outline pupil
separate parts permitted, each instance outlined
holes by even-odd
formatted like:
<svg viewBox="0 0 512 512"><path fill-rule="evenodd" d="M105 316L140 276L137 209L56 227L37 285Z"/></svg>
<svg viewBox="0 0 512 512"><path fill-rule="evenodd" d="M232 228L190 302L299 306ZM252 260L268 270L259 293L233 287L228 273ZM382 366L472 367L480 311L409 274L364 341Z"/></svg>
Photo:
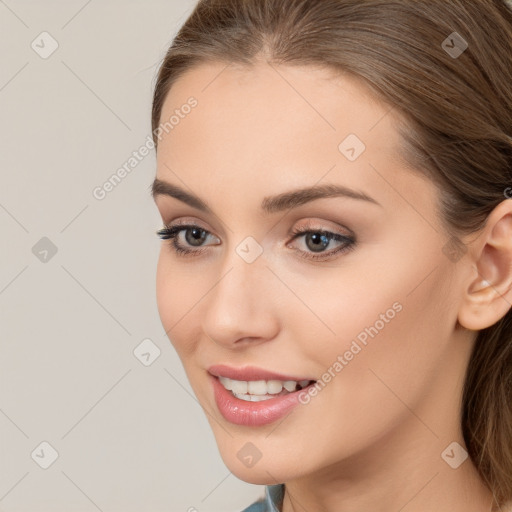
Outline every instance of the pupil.
<svg viewBox="0 0 512 512"><path fill-rule="evenodd" d="M329 242L329 238L324 234L321 234L315 233L307 236L307 241L311 241L312 239L314 242L313 244L310 248L308 244L307 244L310 249L311 249L316 252L319 252L327 246Z"/></svg>
<svg viewBox="0 0 512 512"><path fill-rule="evenodd" d="M201 242L204 240L205 236L205 230L194 228L192 229L187 231L187 242L192 244L193 245L197 242ZM188 237L190 233L192 233L192 237Z"/></svg>

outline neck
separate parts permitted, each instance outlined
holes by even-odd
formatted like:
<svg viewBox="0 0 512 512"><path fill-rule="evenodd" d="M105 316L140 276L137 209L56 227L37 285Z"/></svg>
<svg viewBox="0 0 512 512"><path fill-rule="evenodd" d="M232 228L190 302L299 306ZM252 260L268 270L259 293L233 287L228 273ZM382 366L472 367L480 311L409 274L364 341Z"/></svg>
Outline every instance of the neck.
<svg viewBox="0 0 512 512"><path fill-rule="evenodd" d="M492 494L482 481L469 457L457 469L453 469L440 457L453 438L436 439L428 430L421 435L411 436L398 444L389 438L387 448L379 448L381 457L377 459L370 449L365 455L358 454L358 460L348 460L313 475L286 482L282 512L301 512L308 510L323 512L491 512ZM463 442L460 438L456 441L463 446ZM458 456L455 448L453 459Z"/></svg>
<svg viewBox="0 0 512 512"><path fill-rule="evenodd" d="M492 494L482 480L469 456L462 462L461 454L465 455L465 445L461 431L459 415L453 412L460 410L460 399L462 391L464 369L468 358L447 358L446 366L438 368L429 394L412 407L404 404L403 418L399 424L389 427L385 434L374 441L363 450L319 470L286 482L282 512L301 512L308 510L323 512L490 512L493 504ZM469 355L470 343L465 346L454 343L454 350L467 350ZM453 445L453 450L447 449L455 441L459 446ZM461 368L452 368L458 364Z"/></svg>

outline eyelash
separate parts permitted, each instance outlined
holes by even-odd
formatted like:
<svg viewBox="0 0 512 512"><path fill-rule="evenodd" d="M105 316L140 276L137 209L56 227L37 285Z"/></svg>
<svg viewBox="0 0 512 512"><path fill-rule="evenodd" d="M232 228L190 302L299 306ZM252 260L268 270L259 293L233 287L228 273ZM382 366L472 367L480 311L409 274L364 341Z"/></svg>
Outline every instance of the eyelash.
<svg viewBox="0 0 512 512"><path fill-rule="evenodd" d="M322 253L318 255L297 249L294 249L303 259L316 261L323 260L329 260L335 255L340 255L355 248L356 241L353 237L332 232L320 229L312 229L310 225L292 230L292 241L306 234L321 234L326 236L332 241L345 242L345 245L326 253ZM187 256L198 256L206 250L206 247L191 250L183 248L177 241L179 233L190 229L199 229L210 235L210 233L197 225L191 224L179 224L172 226L166 226L157 232L158 237L162 239L170 242L171 247L177 255L184 257Z"/></svg>

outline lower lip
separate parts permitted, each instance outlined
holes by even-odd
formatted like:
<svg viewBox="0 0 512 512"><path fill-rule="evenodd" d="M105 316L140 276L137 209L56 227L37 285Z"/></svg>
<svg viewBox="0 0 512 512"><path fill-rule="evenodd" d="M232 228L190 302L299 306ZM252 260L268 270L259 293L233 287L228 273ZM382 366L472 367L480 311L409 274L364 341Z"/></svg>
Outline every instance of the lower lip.
<svg viewBox="0 0 512 512"><path fill-rule="evenodd" d="M298 391L270 399L256 402L252 402L236 398L231 392L224 388L217 377L211 376L216 404L223 417L228 421L234 424L248 426L260 426L269 424L283 417L299 404L299 394L307 390L309 386Z"/></svg>

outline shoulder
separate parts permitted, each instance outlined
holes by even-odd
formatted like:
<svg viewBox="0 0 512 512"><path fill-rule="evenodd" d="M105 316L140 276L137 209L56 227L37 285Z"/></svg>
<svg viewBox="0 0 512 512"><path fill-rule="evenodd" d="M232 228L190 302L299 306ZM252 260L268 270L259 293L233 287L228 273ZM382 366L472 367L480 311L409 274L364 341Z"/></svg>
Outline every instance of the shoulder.
<svg viewBox="0 0 512 512"><path fill-rule="evenodd" d="M263 500L258 500L258 501L254 503L247 508L246 508L241 512L268 512L268 510Z"/></svg>

